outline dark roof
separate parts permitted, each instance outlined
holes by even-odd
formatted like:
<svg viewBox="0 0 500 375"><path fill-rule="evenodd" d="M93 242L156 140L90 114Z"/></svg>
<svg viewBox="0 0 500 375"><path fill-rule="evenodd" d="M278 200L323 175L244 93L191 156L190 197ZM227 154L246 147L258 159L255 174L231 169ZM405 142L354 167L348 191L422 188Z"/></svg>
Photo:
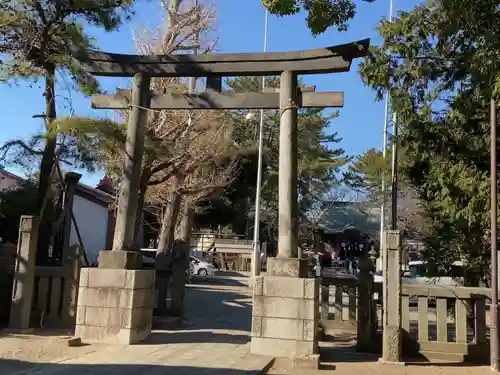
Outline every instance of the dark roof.
<svg viewBox="0 0 500 375"><path fill-rule="evenodd" d="M335 233L342 232L349 229L355 229L364 234L378 236L380 229L380 209L368 202L333 202L331 207L319 222L319 227L324 230L325 233Z"/></svg>
<svg viewBox="0 0 500 375"><path fill-rule="evenodd" d="M81 183L77 183L75 194L79 196L107 206L115 200L114 196L100 190ZM25 179L19 176L9 172L4 169L0 169L0 173L13 179L21 183L25 181Z"/></svg>

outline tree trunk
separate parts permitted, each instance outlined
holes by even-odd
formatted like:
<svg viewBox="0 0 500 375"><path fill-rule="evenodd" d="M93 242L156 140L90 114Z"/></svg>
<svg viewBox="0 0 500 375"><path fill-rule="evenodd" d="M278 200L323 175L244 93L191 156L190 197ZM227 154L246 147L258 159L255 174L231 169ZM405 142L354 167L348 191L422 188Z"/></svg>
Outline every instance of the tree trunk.
<svg viewBox="0 0 500 375"><path fill-rule="evenodd" d="M157 251L157 255L165 255L170 251L174 240L175 230L176 225L180 210L181 202L181 196L178 190L181 184L181 177L175 174L172 179L171 196L170 204L168 206L167 211L163 217L162 221L162 225L159 238L159 242Z"/></svg>
<svg viewBox="0 0 500 375"><path fill-rule="evenodd" d="M45 87L44 96L46 109L45 109L47 137L40 166L39 177L39 182L37 198L38 211L40 216L40 226L38 239L36 260L38 265L46 263L48 259L50 240L53 230L50 216L52 203L51 201L52 193L51 195L52 174L55 163L55 157L57 142L57 136L51 129L52 122L56 119L55 84L55 66L49 66L46 68Z"/></svg>
<svg viewBox="0 0 500 375"><path fill-rule="evenodd" d="M183 213L182 220L179 226L178 238L190 244L191 239L192 227L193 223L194 211L187 200L183 204Z"/></svg>
<svg viewBox="0 0 500 375"><path fill-rule="evenodd" d="M180 209L181 201L181 196L178 191L181 183L180 176L174 175L172 179L172 184L170 197L171 197L170 203L162 219L162 225L160 233L156 259L155 260L156 278L157 296L156 315L163 315L167 310L166 302L168 297L169 281L172 274L172 248L174 240L175 229Z"/></svg>

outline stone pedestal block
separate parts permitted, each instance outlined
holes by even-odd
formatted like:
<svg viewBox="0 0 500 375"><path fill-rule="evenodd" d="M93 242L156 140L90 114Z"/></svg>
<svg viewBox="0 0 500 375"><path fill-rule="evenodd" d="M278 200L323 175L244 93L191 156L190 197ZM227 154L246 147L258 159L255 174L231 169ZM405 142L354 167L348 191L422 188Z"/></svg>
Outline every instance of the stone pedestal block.
<svg viewBox="0 0 500 375"><path fill-rule="evenodd" d="M137 270L90 268L83 268L81 272L77 310L75 336L80 337L85 342L91 342L95 341L120 344L133 344L144 340L150 336L152 324L155 272L151 270Z"/></svg>
<svg viewBox="0 0 500 375"><path fill-rule="evenodd" d="M133 251L106 250L105 250L99 252L99 268L114 269L127 269L129 270L142 269L143 265L143 257L141 253Z"/></svg>
<svg viewBox="0 0 500 375"><path fill-rule="evenodd" d="M285 277L308 278L308 259L292 258L269 258L268 260L267 267L268 275L271 276Z"/></svg>
<svg viewBox="0 0 500 375"><path fill-rule="evenodd" d="M319 295L319 281L315 279L291 277L261 276L255 278L252 323L251 353L274 356L278 358L301 359L311 359L317 361L318 347Z"/></svg>

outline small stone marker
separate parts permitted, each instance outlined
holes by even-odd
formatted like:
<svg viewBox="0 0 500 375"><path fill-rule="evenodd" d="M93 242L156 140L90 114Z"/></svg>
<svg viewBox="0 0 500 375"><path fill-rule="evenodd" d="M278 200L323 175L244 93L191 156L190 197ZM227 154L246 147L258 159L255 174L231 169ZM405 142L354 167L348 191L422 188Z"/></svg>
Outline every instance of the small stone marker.
<svg viewBox="0 0 500 375"><path fill-rule="evenodd" d="M80 337L72 337L68 339L68 346L71 347L75 347L82 346L82 341Z"/></svg>

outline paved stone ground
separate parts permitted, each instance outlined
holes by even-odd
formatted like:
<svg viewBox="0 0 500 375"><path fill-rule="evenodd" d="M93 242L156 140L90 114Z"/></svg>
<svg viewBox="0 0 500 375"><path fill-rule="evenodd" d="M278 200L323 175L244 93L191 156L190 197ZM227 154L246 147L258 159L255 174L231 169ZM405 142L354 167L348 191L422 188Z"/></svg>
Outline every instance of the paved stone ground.
<svg viewBox="0 0 500 375"><path fill-rule="evenodd" d="M0 335L0 374L17 375L174 375L243 375L258 374L269 359L250 355L248 346L251 317L251 292L247 285L247 277L211 278L201 281L195 279L187 294L186 315L187 319L184 329L179 331L155 331L150 339L145 344L130 346L114 346L94 344L70 349L67 345L67 337L59 332L44 332L45 336L39 336L35 333L28 335ZM294 370L282 365L273 367L268 373L275 375L314 375L321 374L354 375L477 375L490 373L489 367L454 366L449 364L423 364L411 366L380 365L377 357L357 354L350 350L355 340L346 336L332 347L322 349L322 370L316 371Z"/></svg>
<svg viewBox="0 0 500 375"><path fill-rule="evenodd" d="M379 364L377 355L359 354L353 349L355 344L355 336L349 333L336 335L337 343L321 343L321 365L319 371L299 369L294 369L285 363L279 362L269 370L268 374L273 375L319 375L323 374L340 375L454 375L479 375L492 373L489 366L476 366L463 364L445 363L418 363L406 365L399 365Z"/></svg>
<svg viewBox="0 0 500 375"><path fill-rule="evenodd" d="M180 331L154 331L150 339L143 344L131 346L91 345L74 348L67 347L66 337L54 332L53 336L19 335L5 335L0 338L0 374L19 375L115 375L157 374L168 375L199 375L208 374L231 375L256 374L269 362L269 358L249 355L249 335L251 316L251 295L245 278L209 278L189 286L186 309L186 326Z"/></svg>

